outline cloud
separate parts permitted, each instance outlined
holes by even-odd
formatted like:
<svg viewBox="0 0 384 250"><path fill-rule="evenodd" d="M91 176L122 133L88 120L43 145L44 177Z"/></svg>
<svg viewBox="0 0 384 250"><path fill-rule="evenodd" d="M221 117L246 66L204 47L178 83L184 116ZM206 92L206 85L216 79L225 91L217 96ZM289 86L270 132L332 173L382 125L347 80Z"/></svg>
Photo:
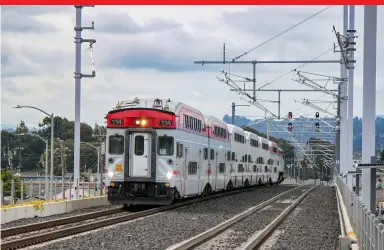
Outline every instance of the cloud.
<svg viewBox="0 0 384 250"><path fill-rule="evenodd" d="M128 34L147 33L154 32L160 32L164 30L181 28L179 27L183 26L179 23L169 20L159 18L151 19L146 24L141 25L136 22L130 17L129 13L118 12L111 15L106 13L102 13L97 16L95 20L108 20L108 22L104 21L97 25L97 30L105 33Z"/></svg>
<svg viewBox="0 0 384 250"><path fill-rule="evenodd" d="M67 7L41 6L21 6L23 7L15 6L3 6L1 9L1 24L2 32L11 33L47 33L54 32L58 31L54 25L47 23L42 22L38 20L37 16L47 13L52 13L66 11Z"/></svg>
<svg viewBox="0 0 384 250"><path fill-rule="evenodd" d="M95 20L95 31L83 31L83 38L95 38L97 42L94 47L96 78L82 78L82 121L90 123L102 123L104 115L118 101L139 97L161 96L184 102L201 110L205 113L220 118L225 114L231 114L231 102L242 103L236 94L229 91L229 87L217 81L220 69L245 77L252 77L252 65L228 64L208 65L194 65L193 60L223 60L223 43L226 43L226 58L231 59L275 35L283 30L318 11L324 7L211 7L205 6L183 7L96 7L83 12L83 24L89 26L91 20ZM27 110L13 110L12 106L19 104L38 106L46 111L74 119L74 72L75 46L73 41L75 14L73 7L49 8L43 11L37 7L28 12L27 8L16 7L7 10L17 12L36 21L55 27L53 32L43 33L39 30L14 30L12 35L2 35L2 74L1 117L4 123L15 123L24 118L28 124L37 124L42 118L41 114ZM309 60L332 48L334 40L332 26L341 27L341 6L335 6L322 14L245 56L240 60ZM363 52L363 8L358 6L356 15L357 43L355 77L354 115L362 116L362 91L358 87L362 80ZM285 92L281 94L282 100L281 113L285 114L290 111L313 116L313 110L294 102L303 98L325 100L333 99L320 93ZM257 88L302 64L256 64ZM340 70L340 64L307 64L299 70L338 77ZM266 89L301 89L305 87L291 80L291 73L269 85ZM377 96L384 95L382 86L384 58L377 56ZM90 73L89 54L86 50L87 44L82 45L82 73ZM277 101L278 92L257 92L257 99ZM263 112L255 108L238 108L237 114L264 116ZM378 7L378 31L384 27L383 7ZM339 55L331 51L319 59L339 60ZM377 98L377 113L384 113L384 98ZM261 102L276 114L277 103ZM248 89L252 87L252 83L239 81L239 85ZM378 44L382 44L384 37L378 32ZM377 55L384 54L383 48L378 46Z"/></svg>

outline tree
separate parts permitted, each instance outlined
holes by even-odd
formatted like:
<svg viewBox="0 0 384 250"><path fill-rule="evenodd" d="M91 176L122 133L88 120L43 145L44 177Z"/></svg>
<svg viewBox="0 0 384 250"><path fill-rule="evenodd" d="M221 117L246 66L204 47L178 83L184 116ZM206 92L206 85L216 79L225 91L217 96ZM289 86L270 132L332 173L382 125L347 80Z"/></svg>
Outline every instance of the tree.
<svg viewBox="0 0 384 250"><path fill-rule="evenodd" d="M18 125L16 130L16 134L27 133L28 133L28 129L24 121L22 120L21 120L19 125Z"/></svg>
<svg viewBox="0 0 384 250"><path fill-rule="evenodd" d="M12 176L11 171L6 170L2 170L1 173L1 178L3 185L2 187L3 189L4 196L11 196L11 186ZM14 198L21 198L21 184L22 186L21 180L19 176L13 175L14 185ZM26 187L24 184L23 191L23 195L25 198L26 192Z"/></svg>
<svg viewBox="0 0 384 250"><path fill-rule="evenodd" d="M24 136L16 135L18 133L28 133L28 129L24 121L21 121L17 128L16 133L8 132L4 130L1 131L1 152L4 157L1 158L1 169L9 169L9 164L7 156L9 151L13 158L13 166L20 166L20 159L23 167L22 171L37 171L43 174L45 173L45 168L46 158L45 153L46 145L43 140L35 136L25 135ZM64 141L64 145L69 149L64 159L66 168L66 172L73 172L73 151L74 129L74 122L64 117L56 116L54 119L54 173L56 175L61 175L61 166L62 160L60 148L60 143L57 138ZM89 143L95 146L100 146L102 141L105 140L106 129L105 126L95 124L95 129L85 123L80 123L80 141ZM80 166L87 166L87 169L95 169L97 161L97 151L93 148L82 143L80 147L81 148L80 157ZM51 132L51 118L47 115L39 124L39 129L37 134L50 142ZM48 148L48 164L50 172L50 147Z"/></svg>

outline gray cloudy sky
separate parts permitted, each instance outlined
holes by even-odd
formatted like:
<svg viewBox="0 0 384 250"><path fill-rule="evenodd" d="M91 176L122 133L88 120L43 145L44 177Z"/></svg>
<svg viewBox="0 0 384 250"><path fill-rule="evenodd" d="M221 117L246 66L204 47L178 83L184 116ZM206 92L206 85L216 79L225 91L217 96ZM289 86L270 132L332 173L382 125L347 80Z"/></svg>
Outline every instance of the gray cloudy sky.
<svg viewBox="0 0 384 250"><path fill-rule="evenodd" d="M219 70L229 70L235 74L252 77L252 65L194 65L194 60L222 60L222 43L226 43L228 60L235 57L291 26L319 11L326 6L242 7L194 6L173 7L167 6L156 7L122 6L105 7L97 6L93 8L85 8L83 12L83 24L88 26L95 20L95 31L83 31L83 37L97 39L94 49L95 64L97 77L93 79L82 78L82 122L93 123L103 123L103 117L118 100L154 96L165 97L184 102L219 118L231 112L231 102L243 103L234 92L230 92L227 86L217 81L216 76L220 76ZM1 124L18 123L22 118L29 125L36 126L43 116L37 111L11 109L17 105L32 105L70 119L74 119L74 80L73 76L75 52L74 36L75 8L71 7L2 7L1 16L2 37L1 42L2 83L1 88ZM342 27L342 6L335 6L242 58L246 60L309 60L332 48L335 41L332 24L340 31ZM356 14L357 41L354 108L355 115L362 116L363 17L363 7L357 6ZM379 45L384 43L384 7L378 6L377 91L376 114L384 114L384 83L384 47ZM281 114L291 111L296 115L313 115L314 111L294 102L302 98L332 100L319 93L283 93ZM299 64L281 65L261 65L257 65L257 85L260 86L295 68ZM302 71L338 76L340 71L339 64L317 65L302 66ZM288 75L269 85L268 88L304 88L291 80L293 74ZM255 108L239 107L237 111L239 115L262 116L263 112ZM83 73L90 73L90 55L83 43ZM278 94L262 92L257 97L267 100L276 100ZM332 51L318 59L338 60L340 56ZM277 106L273 103L263 103L276 114Z"/></svg>

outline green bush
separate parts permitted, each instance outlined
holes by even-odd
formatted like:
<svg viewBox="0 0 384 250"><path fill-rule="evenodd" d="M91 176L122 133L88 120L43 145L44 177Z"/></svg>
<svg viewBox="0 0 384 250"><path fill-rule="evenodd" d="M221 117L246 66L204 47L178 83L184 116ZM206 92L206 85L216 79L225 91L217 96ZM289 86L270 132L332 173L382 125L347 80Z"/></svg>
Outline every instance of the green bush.
<svg viewBox="0 0 384 250"><path fill-rule="evenodd" d="M1 172L2 188L4 197L5 196L10 196L11 194L11 182L12 176L10 171L8 170L2 170ZM13 178L14 182L14 198L21 198L21 180L19 176L15 176L14 174ZM24 183L23 192L24 198L26 195L26 187Z"/></svg>

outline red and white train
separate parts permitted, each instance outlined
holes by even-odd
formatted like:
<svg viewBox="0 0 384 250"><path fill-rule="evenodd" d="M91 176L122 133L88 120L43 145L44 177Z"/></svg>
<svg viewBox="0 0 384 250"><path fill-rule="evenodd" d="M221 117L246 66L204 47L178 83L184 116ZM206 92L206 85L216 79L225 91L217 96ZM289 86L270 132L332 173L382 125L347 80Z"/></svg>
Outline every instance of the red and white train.
<svg viewBox="0 0 384 250"><path fill-rule="evenodd" d="M206 116L200 111L181 102L173 103L169 100L154 99L150 100L140 100L136 98L131 102L118 103L115 109L107 113L106 173L106 185L108 189L108 200L113 204L136 204L167 205L173 201L187 197L202 195L208 195L213 192L248 186L268 184L272 185L281 183L284 179L284 160L283 151L273 142L246 131L239 127L227 124L221 120L211 116Z"/></svg>

